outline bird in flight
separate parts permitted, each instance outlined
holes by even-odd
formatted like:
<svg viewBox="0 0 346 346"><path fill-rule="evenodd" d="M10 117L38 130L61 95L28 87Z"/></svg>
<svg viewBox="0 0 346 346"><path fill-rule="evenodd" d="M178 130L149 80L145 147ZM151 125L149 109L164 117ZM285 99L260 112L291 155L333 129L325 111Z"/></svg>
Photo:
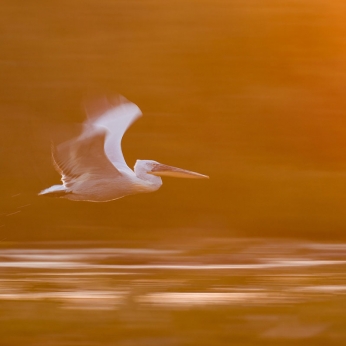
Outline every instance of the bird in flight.
<svg viewBox="0 0 346 346"><path fill-rule="evenodd" d="M86 107L87 118L83 124L83 130L79 136L52 148L52 156L54 167L62 177L62 185L55 185L43 190L38 194L54 197L60 197L76 201L104 202L114 200L132 194L152 192L158 190L162 184L161 176L168 176L182 178L210 178L205 175L159 163L151 160L137 160L133 171L128 167L122 154L121 141L125 132L132 123L142 115L139 107L122 96L118 96L111 101L105 97L92 106Z"/></svg>

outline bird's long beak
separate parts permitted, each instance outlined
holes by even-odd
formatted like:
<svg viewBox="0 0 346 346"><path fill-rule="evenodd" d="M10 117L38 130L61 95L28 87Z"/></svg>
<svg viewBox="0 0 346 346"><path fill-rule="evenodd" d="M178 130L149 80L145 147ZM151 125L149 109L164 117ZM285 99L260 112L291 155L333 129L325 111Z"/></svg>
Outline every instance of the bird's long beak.
<svg viewBox="0 0 346 346"><path fill-rule="evenodd" d="M158 164L149 172L147 173L158 176L167 176L181 178L193 178L198 179L209 178L209 176L194 172L162 164Z"/></svg>

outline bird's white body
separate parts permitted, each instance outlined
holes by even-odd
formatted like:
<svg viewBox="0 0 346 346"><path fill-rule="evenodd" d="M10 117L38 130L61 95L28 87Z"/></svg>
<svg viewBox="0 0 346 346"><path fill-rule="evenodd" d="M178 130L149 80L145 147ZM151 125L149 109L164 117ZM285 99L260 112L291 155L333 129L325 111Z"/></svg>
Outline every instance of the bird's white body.
<svg viewBox="0 0 346 346"><path fill-rule="evenodd" d="M88 119L84 122L83 132L77 137L64 143L53 149L53 162L56 169L62 176L63 185L55 185L38 193L40 194L61 197L76 201L84 201L103 202L117 199L132 194L157 191L163 183L159 175L168 175L177 177L198 178L208 178L207 176L197 173L161 164L155 161L147 160L137 160L133 172L127 165L124 159L121 148L121 140L126 130L142 114L139 107L120 96L112 102L105 98L92 106L86 108Z"/></svg>
<svg viewBox="0 0 346 346"><path fill-rule="evenodd" d="M121 175L112 177L99 175L99 176L87 175L73 184L70 188L71 193L70 193L66 193L63 197L71 200L80 201L86 201L103 202L116 199L133 194L149 192L153 192L160 188L162 184L162 181L160 177L154 177L156 178L154 182L138 178L133 171L130 170L125 172L120 171ZM69 191L63 185L58 185L59 187L63 186L67 192Z"/></svg>

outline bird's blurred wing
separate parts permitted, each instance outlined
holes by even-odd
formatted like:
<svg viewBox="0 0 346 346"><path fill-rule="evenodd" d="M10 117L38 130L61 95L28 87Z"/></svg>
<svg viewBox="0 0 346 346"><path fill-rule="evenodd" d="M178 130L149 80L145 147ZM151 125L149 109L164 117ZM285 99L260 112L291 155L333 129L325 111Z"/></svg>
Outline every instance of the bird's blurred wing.
<svg viewBox="0 0 346 346"><path fill-rule="evenodd" d="M52 147L52 156L54 165L56 169L62 176L62 181L67 188L71 187L76 183L88 180L93 180L105 177L110 180L117 177L121 174L112 164L108 159L104 151L104 144L106 135L106 131L101 131L90 128L90 131L84 131L79 137L63 143L56 147Z"/></svg>
<svg viewBox="0 0 346 346"><path fill-rule="evenodd" d="M121 169L129 169L127 165L122 152L121 143L122 138L125 132L134 121L142 115L142 114L138 106L119 95L115 99L102 98L93 103L86 104L85 107L88 118L85 124L90 124L96 128L107 130L107 135L105 141L105 153L114 166Z"/></svg>

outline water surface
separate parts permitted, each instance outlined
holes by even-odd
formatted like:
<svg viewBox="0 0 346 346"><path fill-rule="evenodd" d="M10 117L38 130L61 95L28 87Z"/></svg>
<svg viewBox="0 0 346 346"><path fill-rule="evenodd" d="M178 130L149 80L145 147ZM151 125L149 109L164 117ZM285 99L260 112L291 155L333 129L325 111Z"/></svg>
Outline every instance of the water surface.
<svg viewBox="0 0 346 346"><path fill-rule="evenodd" d="M3 245L0 251L1 282L0 286L1 337L5 345L36 344L49 339L53 345L95 345L99 344L136 345L162 344L183 345L223 345L233 341L240 345L257 344L325 343L338 345L346 341L346 335L343 322L345 314L343 307L346 301L346 244L256 239L209 239L194 245L149 248L117 247L115 243L100 243L95 248L92 243L28 244L18 247Z"/></svg>

